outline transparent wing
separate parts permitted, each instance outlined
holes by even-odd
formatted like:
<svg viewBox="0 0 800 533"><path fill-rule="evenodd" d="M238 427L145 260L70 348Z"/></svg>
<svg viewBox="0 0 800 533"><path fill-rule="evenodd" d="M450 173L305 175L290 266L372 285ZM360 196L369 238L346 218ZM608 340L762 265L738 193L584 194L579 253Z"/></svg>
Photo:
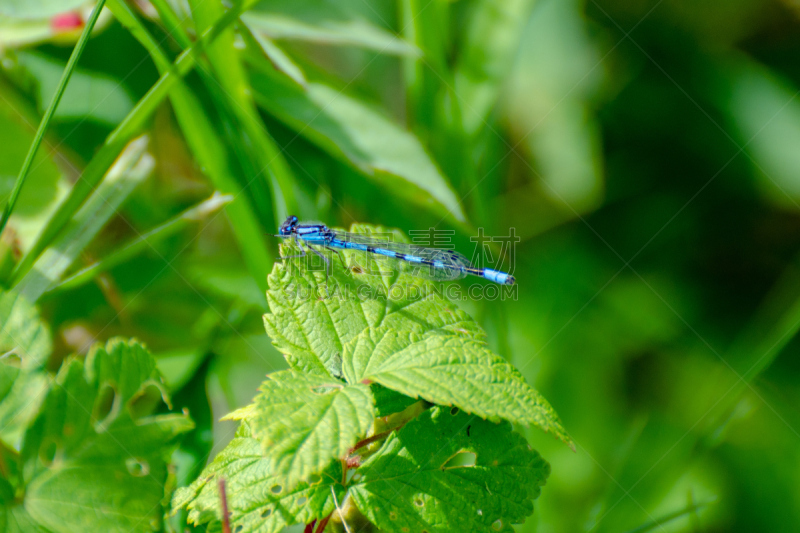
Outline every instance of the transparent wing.
<svg viewBox="0 0 800 533"><path fill-rule="evenodd" d="M442 267L436 267L364 252L372 260L390 262L396 264L405 272L420 277L436 281L445 281L459 279L466 276L465 268L471 267L470 261L460 253L451 250L427 247L419 245L397 242L390 240L393 236L390 232L384 237L373 236L338 231L334 233L336 238L342 241L377 247L400 254L417 257L427 261L436 261L442 263Z"/></svg>

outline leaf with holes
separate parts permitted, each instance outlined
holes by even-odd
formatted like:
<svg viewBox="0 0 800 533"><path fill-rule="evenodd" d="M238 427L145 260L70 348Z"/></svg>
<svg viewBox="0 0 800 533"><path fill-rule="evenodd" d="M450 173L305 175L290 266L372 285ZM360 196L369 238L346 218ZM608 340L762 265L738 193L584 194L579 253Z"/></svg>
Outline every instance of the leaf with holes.
<svg viewBox="0 0 800 533"><path fill-rule="evenodd" d="M300 371L326 375L341 376L341 358L344 347L366 328L382 326L402 331L421 332L431 329L444 329L460 333L469 338L484 339L486 335L472 318L443 296L432 283L405 273L399 266L357 251L342 251L341 257L348 268L334 254L330 259L331 272L326 290L324 265L314 266L310 261L313 254L276 263L268 279L269 287L267 297L271 313L264 315L265 327L275 346L284 355L291 366ZM374 226L353 225L350 232L364 234L389 242L409 242L399 231ZM281 256L289 256L300 253L293 243L282 245Z"/></svg>
<svg viewBox="0 0 800 533"><path fill-rule="evenodd" d="M511 524L520 523L533 512L533 501L538 497L550 471L549 464L506 422L497 425L454 409L435 407L421 415L390 436L380 450L360 467L349 493L362 513L382 531L399 533L409 531L429 533L459 531L484 532L513 531Z"/></svg>
<svg viewBox="0 0 800 533"><path fill-rule="evenodd" d="M249 422L245 420L240 426L235 437L204 471L192 485L178 490L173 499L173 512L183 508L189 510L189 521L196 525L219 522L221 518L219 479L225 479L232 531L240 533L277 533L287 526L312 522L331 513L335 505L332 490L336 491L338 501L343 501L342 470L341 463L335 462L309 482L303 482L291 489L283 485L283 479L273 474L260 442L253 437Z"/></svg>
<svg viewBox="0 0 800 533"><path fill-rule="evenodd" d="M261 387L250 420L254 436L262 443L264 455L271 462L273 474L285 477L285 483L291 490L300 482L326 469L334 459L344 458L359 438L363 438L371 426L374 416L374 402L368 386L363 384L347 385L333 378L315 375L301 374L291 370L271 373Z"/></svg>
<svg viewBox="0 0 800 533"><path fill-rule="evenodd" d="M566 443L571 444L571 440L550 404L526 382L520 372L509 363L491 351L484 341L464 337L450 330L432 329L422 334L399 331L385 327L366 329L345 348L343 360L344 374L348 382L374 381L413 398L419 397L436 404L459 407L467 412L496 420L503 419L526 425L535 425L553 434Z"/></svg>
<svg viewBox="0 0 800 533"><path fill-rule="evenodd" d="M168 461L180 435L193 427L187 415L153 415L163 400L167 400L153 357L143 346L134 341L111 340L106 346L95 348L84 361L74 359L64 364L41 406L37 417L27 431L21 453L26 481L23 501L12 505L6 512L17 513L21 507L30 515L31 521L53 532L96 530L115 532L160 528Z"/></svg>
<svg viewBox="0 0 800 533"><path fill-rule="evenodd" d="M46 363L51 351L51 344L49 330L41 321L37 309L24 298L13 292L0 293L0 375L0 440L18 450L22 436L28 423L36 414L46 388L48 379L41 367Z"/></svg>

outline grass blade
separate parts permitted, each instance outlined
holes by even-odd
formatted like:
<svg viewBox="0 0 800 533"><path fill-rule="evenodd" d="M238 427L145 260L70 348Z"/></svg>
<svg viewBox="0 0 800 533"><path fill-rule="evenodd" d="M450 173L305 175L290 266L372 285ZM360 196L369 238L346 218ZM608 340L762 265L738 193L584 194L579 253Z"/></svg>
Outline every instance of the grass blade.
<svg viewBox="0 0 800 533"><path fill-rule="evenodd" d="M110 269L153 247L158 242L182 230L191 224L203 219L216 212L234 199L229 195L221 195L216 191L213 196L179 214L144 234L140 235L124 246L115 251L110 253L98 261L82 269L55 286L50 287L47 293L72 289L83 285L93 280L97 275Z"/></svg>
<svg viewBox="0 0 800 533"><path fill-rule="evenodd" d="M18 292L34 303L53 284L58 282L63 274L113 216L134 189L149 176L154 166L154 160L146 151L149 140L146 136L133 141L110 170L101 184L77 213L68 226L38 259L29 273L17 285Z"/></svg>
<svg viewBox="0 0 800 533"><path fill-rule="evenodd" d="M181 82L172 87L170 97L177 119L188 145L201 167L206 169L206 173L216 189L224 193L233 195L233 199L226 211L245 262L253 278L258 282L261 289L266 291L266 274L271 267L270 254L263 239L263 231L259 224L257 213L247 195L243 193L247 185L237 182L236 171L228 164L232 159L226 146L222 141L195 94ZM109 5L117 18L151 54L159 71L168 72L170 64L160 47L128 5L118 0L111 0ZM210 28L218 27L219 22L229 16L230 10ZM205 70L200 73L205 77Z"/></svg>
<svg viewBox="0 0 800 533"><path fill-rule="evenodd" d="M215 40L226 27L236 21L243 7L236 6L225 14L213 27L204 32L194 45L179 56L168 71L163 74L156 83L109 136L106 141L88 165L68 196L48 222L29 252L25 255L12 274L11 283L15 283L26 275L38 257L72 217L97 185L129 141L145 127L146 122L177 82L194 67L199 56L206 47Z"/></svg>
<svg viewBox="0 0 800 533"><path fill-rule="evenodd" d="M222 110L227 112L236 124L234 146L245 146L252 143L253 149L247 151L241 163L251 167L246 174L252 178L246 185L251 184L257 194L262 180L257 179L263 174L266 178L273 205L273 218L277 227L286 215L297 212L293 188L294 179L282 152L268 133L260 117L252 95L253 91L240 59L240 54L234 45L234 35L231 30L206 51L214 73L205 73L204 79L208 88ZM222 7L219 3L196 0L189 0L198 29L211 26L222 14Z"/></svg>
<svg viewBox="0 0 800 533"><path fill-rule="evenodd" d="M13 210L37 151L43 139L45 132L62 97L65 89L89 38L90 34L96 23L105 3L105 0L99 0L86 24L82 33L69 59L63 74L50 103L43 116L33 142L29 150L9 199L0 218L0 234L3 231Z"/></svg>

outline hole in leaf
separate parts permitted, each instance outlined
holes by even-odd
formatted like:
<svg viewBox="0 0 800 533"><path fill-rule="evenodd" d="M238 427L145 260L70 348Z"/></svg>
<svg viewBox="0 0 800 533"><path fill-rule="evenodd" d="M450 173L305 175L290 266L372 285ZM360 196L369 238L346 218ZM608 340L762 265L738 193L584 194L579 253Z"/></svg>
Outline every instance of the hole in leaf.
<svg viewBox="0 0 800 533"><path fill-rule="evenodd" d="M415 499L414 503L419 507L420 507L424 506L424 502L421 499L417 498L419 499Z"/></svg>
<svg viewBox="0 0 800 533"><path fill-rule="evenodd" d="M274 485L270 489L273 494L279 494L282 492L283 488L281 485Z"/></svg>
<svg viewBox="0 0 800 533"><path fill-rule="evenodd" d="M502 530L503 524L503 523L501 519L499 519L494 522L493 522L491 526L493 530L498 531Z"/></svg>
<svg viewBox="0 0 800 533"><path fill-rule="evenodd" d="M143 477L148 475L150 471L150 467L148 462L146 460L134 457L129 457L126 461L126 467L130 474L135 477Z"/></svg>
<svg viewBox="0 0 800 533"><path fill-rule="evenodd" d="M483 511L480 509L478 509L477 512L478 515L481 516L483 515Z"/></svg>
<svg viewBox="0 0 800 533"><path fill-rule="evenodd" d="M153 383L148 383L141 388L131 398L128 403L128 409L131 416L134 420L150 415L156 410L163 401L163 392L160 387Z"/></svg>
<svg viewBox="0 0 800 533"><path fill-rule="evenodd" d="M297 501L297 505L303 505L309 500L305 497L300 497Z"/></svg>
<svg viewBox="0 0 800 533"><path fill-rule="evenodd" d="M93 407L92 418L94 422L96 431L101 432L107 428L116 416L119 406L118 395L116 389L112 384L106 383L102 387L98 394Z"/></svg>
<svg viewBox="0 0 800 533"><path fill-rule="evenodd" d="M261 512L261 518L265 518L269 517L272 513L272 509L270 508L268 508Z"/></svg>
<svg viewBox="0 0 800 533"><path fill-rule="evenodd" d="M308 482L310 485L316 484L320 482L322 478L318 474L314 474L309 477Z"/></svg>
<svg viewBox="0 0 800 533"><path fill-rule="evenodd" d="M476 465L477 455L473 452L462 450L451 457L442 467L442 469L472 467Z"/></svg>
<svg viewBox="0 0 800 533"><path fill-rule="evenodd" d="M454 415L458 414L459 410L457 407L453 407L450 411L451 416L452 415Z"/></svg>
<svg viewBox="0 0 800 533"><path fill-rule="evenodd" d="M241 525L237 525L234 529L234 533L240 533L243 529L243 525L239 524Z"/></svg>

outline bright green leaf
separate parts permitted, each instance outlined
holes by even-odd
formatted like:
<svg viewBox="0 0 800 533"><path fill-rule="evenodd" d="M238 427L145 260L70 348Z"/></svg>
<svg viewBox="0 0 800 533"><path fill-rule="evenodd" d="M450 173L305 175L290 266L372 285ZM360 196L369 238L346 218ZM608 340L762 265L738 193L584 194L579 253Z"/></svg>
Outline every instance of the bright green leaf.
<svg viewBox="0 0 800 533"><path fill-rule="evenodd" d="M337 3L326 0L296 0L292 2L281 2L273 0L264 0L242 17L244 21L253 32L273 39L289 39L307 41L330 45L347 45L371 49L380 53L404 55L415 55L420 52L412 45L384 30L343 10Z"/></svg>
<svg viewBox="0 0 800 533"><path fill-rule="evenodd" d="M383 447L359 468L357 480L349 493L364 514L383 531L389 533L413 531L443 532L464 531L483 532L514 531L510 524L521 523L533 510L533 503L550 473L549 464L518 434L513 432L509 423L496 424L450 409L436 407L423 413L388 438Z"/></svg>
<svg viewBox="0 0 800 533"><path fill-rule="evenodd" d="M35 521L54 533L90 530L114 532L149 531L160 526L168 460L179 436L193 427L187 415L153 415L165 393L152 356L139 343L116 340L93 350L84 361L73 359L63 366L40 409L39 415L27 431L22 451L27 484L22 505Z"/></svg>
<svg viewBox="0 0 800 533"><path fill-rule="evenodd" d="M489 350L483 331L471 317L437 294L434 285L405 273L407 265L360 252L343 252L344 261L352 268L345 269L335 255L330 258L332 268L326 293L323 265L318 271L311 270L307 256L276 264L269 278L270 289L267 294L272 313L264 316L267 332L291 365L298 370L344 377L348 383L373 381L413 398L423 398L434 403L457 406L469 412L486 417L507 419L517 423L532 424L552 433L565 442L571 443L555 412L546 400L530 386L512 365ZM405 240L400 234L377 228L354 226L352 232L386 236L398 241ZM289 256L298 252L293 244L283 246L282 255Z"/></svg>
<svg viewBox="0 0 800 533"><path fill-rule="evenodd" d="M378 261L362 252L342 251L346 264L354 268L345 269L335 254L330 258L332 270L326 290L323 265L312 271L304 257L276 263L268 279L269 289L267 296L271 313L264 315L266 330L276 348L283 353L291 366L301 371L335 375L341 375L341 358L344 346L366 328L384 326L399 330L420 332L435 328L450 328L477 338L486 337L479 326L453 303L443 298L432 283L402 272L403 265L388 261ZM400 232L378 227L355 225L350 230L395 242L409 242ZM282 246L281 256L297 255L298 250L292 243Z"/></svg>
<svg viewBox="0 0 800 533"><path fill-rule="evenodd" d="M461 204L448 182L416 136L402 128L379 112L363 102L321 83L309 83L304 89L284 76L265 70L253 73L252 82L256 100L262 107L335 158L349 164L393 193L434 212L449 216L458 221L465 221L465 216Z"/></svg>
<svg viewBox="0 0 800 533"><path fill-rule="evenodd" d="M386 388L378 383L372 383L371 389L375 402L376 416L382 417L401 412L411 405L417 402L418 400L405 395L391 389Z"/></svg>
<svg viewBox="0 0 800 533"><path fill-rule="evenodd" d="M203 472L192 485L178 490L173 499L173 510L184 508L189 511L189 520L197 525L221 520L221 507L218 481L223 478L226 483L226 494L231 515L232 530L242 533L277 533L288 525L308 523L327 515L335 508L331 486L336 491L338 500L342 501L345 492L341 484L342 473L341 463L335 462L312 483L300 483L293 490L284 485L283 478L275 476L270 467L270 461L266 459L260 442L253 437L249 424L245 419L238 430L236 436Z"/></svg>
<svg viewBox="0 0 800 533"><path fill-rule="evenodd" d="M273 373L267 376L255 401L254 415L250 420L254 436L263 444L264 456L272 462L272 472L285 478L290 488L327 468L334 459L344 458L359 439L364 437L372 424L374 416L373 399L367 385L360 384L348 385L328 377L286 370Z"/></svg>
<svg viewBox="0 0 800 533"><path fill-rule="evenodd" d="M486 343L447 330L431 330L422 335L404 332L385 327L366 329L349 345L344 348L343 367L348 382L373 381L411 397L420 397L435 404L455 406L469 413L492 419L503 419L526 425L535 425L546 431L551 432L566 443L571 441L552 407L541 395L526 382L518 370L504 359L491 352Z"/></svg>

